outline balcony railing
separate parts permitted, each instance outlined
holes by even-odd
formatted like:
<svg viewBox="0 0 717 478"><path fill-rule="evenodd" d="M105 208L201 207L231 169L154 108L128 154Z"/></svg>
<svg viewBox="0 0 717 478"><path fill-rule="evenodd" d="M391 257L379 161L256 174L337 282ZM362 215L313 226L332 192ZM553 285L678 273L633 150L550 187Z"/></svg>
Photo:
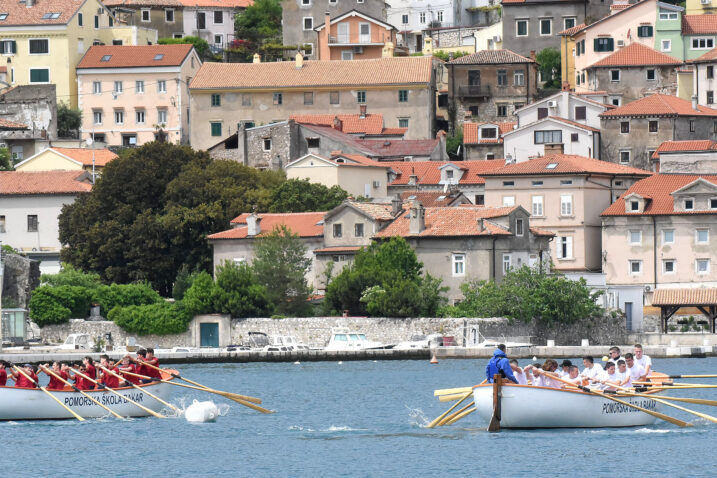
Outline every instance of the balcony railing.
<svg viewBox="0 0 717 478"><path fill-rule="evenodd" d="M459 86L458 91L458 96L463 97L484 97L491 96L491 91L490 86L470 85L464 86Z"/></svg>
<svg viewBox="0 0 717 478"><path fill-rule="evenodd" d="M376 42L372 42L370 36L366 35L360 35L357 41L352 41L349 35L340 35L336 36L330 35L329 38L329 44L351 44L355 45L370 44L382 44L382 41Z"/></svg>

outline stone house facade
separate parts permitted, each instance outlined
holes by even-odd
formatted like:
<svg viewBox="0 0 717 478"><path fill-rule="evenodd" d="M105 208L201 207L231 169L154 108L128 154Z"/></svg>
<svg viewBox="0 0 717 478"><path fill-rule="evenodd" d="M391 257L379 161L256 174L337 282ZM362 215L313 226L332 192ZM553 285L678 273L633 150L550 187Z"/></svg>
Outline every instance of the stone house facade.
<svg viewBox="0 0 717 478"><path fill-rule="evenodd" d="M514 111L533 101L537 94L537 67L534 57L527 58L508 50L485 50L453 60L447 63L449 71L448 93L449 103L455 103L457 128L466 119L477 118L483 121L508 121L514 118Z"/></svg>
<svg viewBox="0 0 717 478"><path fill-rule="evenodd" d="M658 94L654 94L632 102L624 106L601 113L601 135L602 139L601 156L603 160L648 170L653 170L652 155L664 141L677 140L717 139L717 111L677 97Z"/></svg>
<svg viewBox="0 0 717 478"><path fill-rule="evenodd" d="M20 162L39 152L47 146L48 142L57 138L57 110L55 84L48 85L24 85L0 91L0 141L6 145L14 162Z"/></svg>
<svg viewBox="0 0 717 478"><path fill-rule="evenodd" d="M554 116L550 116L505 133L503 138L505 158L517 162L527 161L533 158L553 154L568 154L600 159L601 134L599 129L566 119Z"/></svg>
<svg viewBox="0 0 717 478"><path fill-rule="evenodd" d="M689 174L717 174L717 142L710 140L697 140L691 141L667 141L661 144L651 158L653 163L657 163L653 169L662 173Z"/></svg>
<svg viewBox="0 0 717 478"><path fill-rule="evenodd" d="M487 123L475 123L466 121L463 125L463 145L464 149L463 154L464 160L488 160L504 158L504 134L513 130L516 126L517 122Z"/></svg>

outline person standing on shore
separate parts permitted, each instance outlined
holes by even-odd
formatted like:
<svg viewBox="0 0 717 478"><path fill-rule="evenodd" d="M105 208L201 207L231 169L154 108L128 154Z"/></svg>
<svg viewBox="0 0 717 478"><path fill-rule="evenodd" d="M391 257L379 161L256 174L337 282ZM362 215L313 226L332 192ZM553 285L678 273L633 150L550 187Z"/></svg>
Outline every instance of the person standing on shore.
<svg viewBox="0 0 717 478"><path fill-rule="evenodd" d="M634 344L634 358L635 362L641 366L645 372L645 377L650 375L652 363L651 358L643 353L643 348L641 344Z"/></svg>
<svg viewBox="0 0 717 478"><path fill-rule="evenodd" d="M0 386L6 386L7 380L7 373L6 369L8 363L3 360L0 360Z"/></svg>
<svg viewBox="0 0 717 478"><path fill-rule="evenodd" d="M488 383L493 383L494 379L493 378L495 374L499 374L504 378L506 378L517 384L518 382L514 375L508 359L506 355L506 346L503 344L499 344L488 364L486 367L486 378Z"/></svg>

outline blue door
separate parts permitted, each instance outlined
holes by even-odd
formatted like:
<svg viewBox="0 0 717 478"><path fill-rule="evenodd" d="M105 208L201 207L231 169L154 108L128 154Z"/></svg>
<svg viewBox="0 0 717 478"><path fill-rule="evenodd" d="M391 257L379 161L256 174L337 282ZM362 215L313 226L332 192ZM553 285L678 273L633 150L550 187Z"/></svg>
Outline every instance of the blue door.
<svg viewBox="0 0 717 478"><path fill-rule="evenodd" d="M218 323L200 323L200 347L211 347L215 348L219 347L219 342Z"/></svg>
<svg viewBox="0 0 717 478"><path fill-rule="evenodd" d="M626 329L628 330L632 330L632 319L633 313L632 307L633 303L631 302L625 302L624 306L626 319Z"/></svg>

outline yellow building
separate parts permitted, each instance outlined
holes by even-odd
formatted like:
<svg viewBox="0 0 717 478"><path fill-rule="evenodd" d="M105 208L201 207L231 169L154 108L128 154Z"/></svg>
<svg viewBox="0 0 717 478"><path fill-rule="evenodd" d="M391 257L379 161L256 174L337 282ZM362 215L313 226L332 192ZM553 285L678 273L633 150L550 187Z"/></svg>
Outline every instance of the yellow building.
<svg viewBox="0 0 717 478"><path fill-rule="evenodd" d="M144 44L156 42L156 30L118 24L107 8L97 0L13 0L3 2L0 6L0 45L2 66L7 66L6 79L12 86L34 84L56 84L57 102L63 101L77 107L77 85L75 67L88 48L94 44Z"/></svg>
<svg viewBox="0 0 717 478"><path fill-rule="evenodd" d="M561 38L560 42L561 42L560 50L561 54L561 76L563 83L567 82L571 90L575 90L575 41L574 36L585 28L586 24L581 24L563 31L558 34Z"/></svg>
<svg viewBox="0 0 717 478"><path fill-rule="evenodd" d="M15 165L15 171L56 171L63 170L67 171L78 170L84 170L90 173L94 170L97 175L108 163L119 156L108 149L73 148L53 147L46 149Z"/></svg>
<svg viewBox="0 0 717 478"><path fill-rule="evenodd" d="M686 8L685 15L712 14L717 14L717 0L714 1L710 0L686 0Z"/></svg>

